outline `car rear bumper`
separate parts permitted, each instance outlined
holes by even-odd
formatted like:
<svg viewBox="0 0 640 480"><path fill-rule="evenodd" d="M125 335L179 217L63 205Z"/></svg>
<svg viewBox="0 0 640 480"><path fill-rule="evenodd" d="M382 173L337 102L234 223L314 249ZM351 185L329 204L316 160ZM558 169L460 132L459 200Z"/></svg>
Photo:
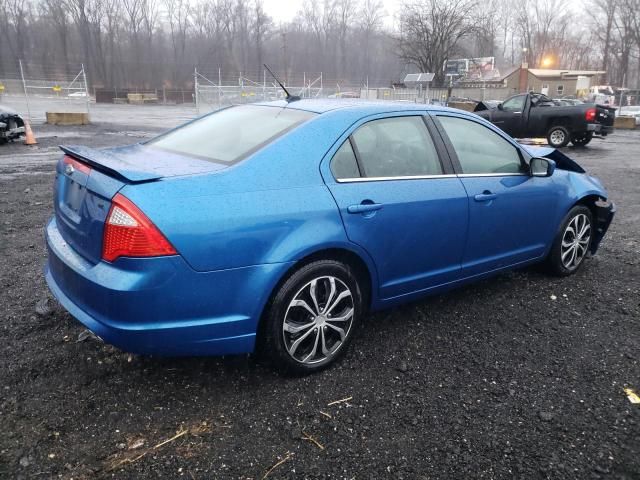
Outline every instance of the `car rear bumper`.
<svg viewBox="0 0 640 480"><path fill-rule="evenodd" d="M605 136L609 134L614 132L614 127L600 124L587 124L587 131L592 132L598 135L602 135Z"/></svg>
<svg viewBox="0 0 640 480"><path fill-rule="evenodd" d="M53 218L46 227L46 239L49 256L45 269L45 278L52 293L69 313L106 342L132 353L151 354L167 356L235 354L253 352L258 319L272 289L290 264L270 264L208 272L196 272L179 255L145 259L121 258L112 264L101 262L95 265L85 260L65 242L57 228L56 222Z"/></svg>

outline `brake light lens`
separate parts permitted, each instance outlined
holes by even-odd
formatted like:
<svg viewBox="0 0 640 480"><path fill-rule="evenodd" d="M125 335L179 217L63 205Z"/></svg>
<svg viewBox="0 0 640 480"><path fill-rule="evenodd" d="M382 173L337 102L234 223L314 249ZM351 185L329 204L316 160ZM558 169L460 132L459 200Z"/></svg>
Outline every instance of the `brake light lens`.
<svg viewBox="0 0 640 480"><path fill-rule="evenodd" d="M592 122L596 120L596 108L590 108L586 111L585 116L587 122Z"/></svg>
<svg viewBox="0 0 640 480"><path fill-rule="evenodd" d="M151 257L173 255L177 253L175 249L161 232L151 221L136 205L123 195L117 193L112 202L105 224L103 239L102 259L111 263L119 257Z"/></svg>
<svg viewBox="0 0 640 480"><path fill-rule="evenodd" d="M63 156L63 163L66 165L72 165L73 169L81 172L87 175L89 175L91 171L91 167L86 164L79 161L68 155Z"/></svg>

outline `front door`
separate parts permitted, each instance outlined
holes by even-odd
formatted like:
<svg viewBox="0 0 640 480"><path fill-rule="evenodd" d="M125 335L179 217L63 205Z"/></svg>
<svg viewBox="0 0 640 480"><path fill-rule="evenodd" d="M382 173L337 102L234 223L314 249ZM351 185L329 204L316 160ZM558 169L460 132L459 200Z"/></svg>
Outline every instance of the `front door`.
<svg viewBox="0 0 640 480"><path fill-rule="evenodd" d="M517 95L509 99L502 104L499 109L491 111L491 122L508 134L513 137L521 137L523 134L523 123L525 120L526 95Z"/></svg>
<svg viewBox="0 0 640 480"><path fill-rule="evenodd" d="M452 159L467 192L469 200L469 233L462 264L464 276L471 276L538 258L543 255L553 234L557 198L551 177L533 177L529 175L528 168L518 147L511 141L479 122L449 114L438 114L436 118L450 151Z"/></svg>
<svg viewBox="0 0 640 480"><path fill-rule="evenodd" d="M467 230L468 204L465 190L460 179L444 168L423 117L418 115L376 119L365 123L355 130L334 155L331 164L332 179L328 179L327 183L340 209L348 238L365 249L375 262L379 279L379 294L382 300L428 289L458 278Z"/></svg>

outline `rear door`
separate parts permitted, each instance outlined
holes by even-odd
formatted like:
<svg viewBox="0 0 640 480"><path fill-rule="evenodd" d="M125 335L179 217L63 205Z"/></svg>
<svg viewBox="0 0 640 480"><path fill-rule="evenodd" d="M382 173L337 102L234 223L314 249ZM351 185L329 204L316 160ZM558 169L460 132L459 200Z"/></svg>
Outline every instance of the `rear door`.
<svg viewBox="0 0 640 480"><path fill-rule="evenodd" d="M414 114L372 119L358 126L333 155L330 166L331 172L326 175L327 184L338 204L349 240L364 248L374 260L378 272L380 297L385 299L423 290L456 279L460 273L460 265L466 237L468 210L466 194L461 182L453 173L451 165L442 161L440 153L445 150L440 138L433 140L424 117Z"/></svg>
<svg viewBox="0 0 640 480"><path fill-rule="evenodd" d="M463 276L471 276L538 258L544 254L556 227L553 223L558 202L558 198L552 177L531 177L522 154L516 145L480 122L470 118L450 113L441 113L434 118L442 134L456 169L469 197L469 235L462 262Z"/></svg>

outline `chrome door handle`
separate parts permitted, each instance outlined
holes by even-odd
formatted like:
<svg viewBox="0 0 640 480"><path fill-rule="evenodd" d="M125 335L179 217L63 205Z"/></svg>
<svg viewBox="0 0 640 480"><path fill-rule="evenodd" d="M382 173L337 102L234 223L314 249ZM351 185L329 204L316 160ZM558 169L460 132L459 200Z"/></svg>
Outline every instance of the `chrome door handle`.
<svg viewBox="0 0 640 480"><path fill-rule="evenodd" d="M497 198L497 194L492 193L488 191L486 191L481 194L475 195L474 197L475 201L480 202L490 201L495 199Z"/></svg>
<svg viewBox="0 0 640 480"><path fill-rule="evenodd" d="M376 211L381 209L384 205L377 203L363 203L349 206L348 205L347 212L351 214L358 214Z"/></svg>

